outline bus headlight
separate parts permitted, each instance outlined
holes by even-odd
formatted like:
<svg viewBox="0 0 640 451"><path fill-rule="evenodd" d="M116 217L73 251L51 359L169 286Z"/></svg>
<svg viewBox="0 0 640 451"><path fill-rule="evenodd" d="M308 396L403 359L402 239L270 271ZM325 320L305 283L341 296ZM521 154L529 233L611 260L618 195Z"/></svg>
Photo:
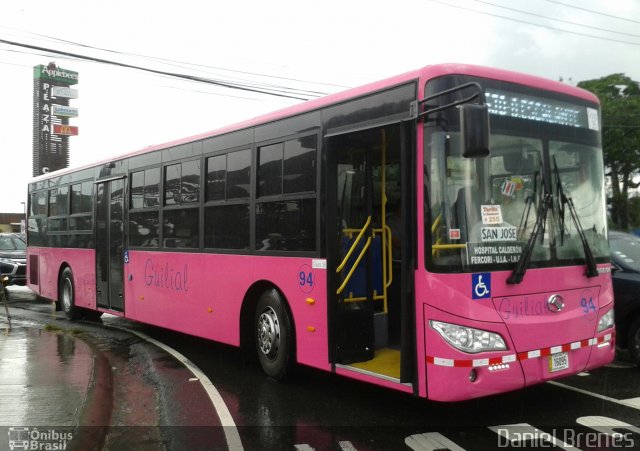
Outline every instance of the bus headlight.
<svg viewBox="0 0 640 451"><path fill-rule="evenodd" d="M608 328L609 328L613 327L614 323L614 311L615 310L611 309L600 318L598 325L597 332L600 332Z"/></svg>
<svg viewBox="0 0 640 451"><path fill-rule="evenodd" d="M503 337L497 333L487 331L468 327L431 320L430 325L436 331L450 344L457 349L469 353L475 353L488 351L507 350Z"/></svg>

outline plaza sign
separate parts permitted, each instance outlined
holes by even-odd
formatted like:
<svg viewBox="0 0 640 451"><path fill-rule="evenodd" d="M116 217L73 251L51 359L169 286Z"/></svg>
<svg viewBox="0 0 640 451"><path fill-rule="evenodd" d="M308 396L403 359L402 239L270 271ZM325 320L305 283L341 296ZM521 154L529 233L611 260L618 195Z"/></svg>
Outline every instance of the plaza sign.
<svg viewBox="0 0 640 451"><path fill-rule="evenodd" d="M44 173L68 167L69 163L69 136L77 136L79 127L69 125L69 119L78 116L78 109L69 105L70 99L78 98L78 91L69 87L78 83L78 73L57 67L55 63L51 62L47 66L41 65L34 67L33 128L33 177L38 176Z"/></svg>

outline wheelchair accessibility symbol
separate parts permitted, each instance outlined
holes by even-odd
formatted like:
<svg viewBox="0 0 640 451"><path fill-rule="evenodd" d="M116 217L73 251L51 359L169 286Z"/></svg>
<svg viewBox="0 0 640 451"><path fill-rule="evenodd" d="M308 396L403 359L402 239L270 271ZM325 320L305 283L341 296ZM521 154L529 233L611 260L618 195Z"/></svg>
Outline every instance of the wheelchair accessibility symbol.
<svg viewBox="0 0 640 451"><path fill-rule="evenodd" d="M491 273L478 273L476 274L472 274L472 299L483 299L491 297Z"/></svg>

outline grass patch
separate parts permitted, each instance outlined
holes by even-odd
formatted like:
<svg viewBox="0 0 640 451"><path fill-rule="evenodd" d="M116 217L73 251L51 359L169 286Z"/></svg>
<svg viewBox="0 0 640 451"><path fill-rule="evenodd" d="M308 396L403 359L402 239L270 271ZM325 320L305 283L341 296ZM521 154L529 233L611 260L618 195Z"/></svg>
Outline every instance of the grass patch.
<svg viewBox="0 0 640 451"><path fill-rule="evenodd" d="M58 326L54 324L49 323L44 326L44 330L49 331L60 333L65 333L74 336L78 336L84 333L84 331L80 329L75 328L73 329L65 329Z"/></svg>
<svg viewBox="0 0 640 451"><path fill-rule="evenodd" d="M65 330L56 325L52 324L49 323L44 326L44 330L51 331L62 332Z"/></svg>

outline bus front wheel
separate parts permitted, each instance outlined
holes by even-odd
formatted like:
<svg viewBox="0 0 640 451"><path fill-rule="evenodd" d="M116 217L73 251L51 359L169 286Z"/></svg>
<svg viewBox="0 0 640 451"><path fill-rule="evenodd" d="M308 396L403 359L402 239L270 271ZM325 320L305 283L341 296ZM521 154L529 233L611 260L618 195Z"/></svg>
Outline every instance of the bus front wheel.
<svg viewBox="0 0 640 451"><path fill-rule="evenodd" d="M68 319L73 320L80 317L80 313L78 309L75 305L75 297L73 273L71 269L68 267L63 270L60 278L59 293L59 301L62 309Z"/></svg>
<svg viewBox="0 0 640 451"><path fill-rule="evenodd" d="M257 303L254 326L256 345L259 360L264 372L269 376L277 380L284 380L290 375L293 364L293 339L291 323L285 304L276 289L270 289L262 294Z"/></svg>

